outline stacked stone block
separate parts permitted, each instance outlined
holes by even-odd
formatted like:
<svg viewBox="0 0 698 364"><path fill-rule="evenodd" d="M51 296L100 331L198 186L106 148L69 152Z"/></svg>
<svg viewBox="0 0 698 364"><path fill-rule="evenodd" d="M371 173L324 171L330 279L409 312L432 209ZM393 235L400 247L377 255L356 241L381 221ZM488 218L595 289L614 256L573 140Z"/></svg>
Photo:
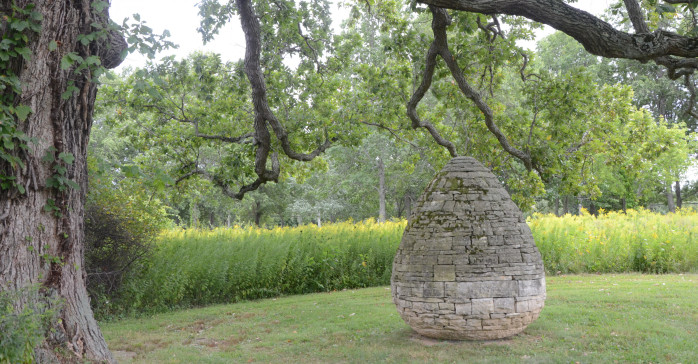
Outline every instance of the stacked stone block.
<svg viewBox="0 0 698 364"><path fill-rule="evenodd" d="M402 318L417 332L427 337L460 340L483 340L498 339L518 334L539 316L546 296L544 271L541 257L525 219L497 178L477 160L467 157L458 157L451 160L428 186L416 205L412 218L406 229L394 260L391 283L393 299Z"/></svg>

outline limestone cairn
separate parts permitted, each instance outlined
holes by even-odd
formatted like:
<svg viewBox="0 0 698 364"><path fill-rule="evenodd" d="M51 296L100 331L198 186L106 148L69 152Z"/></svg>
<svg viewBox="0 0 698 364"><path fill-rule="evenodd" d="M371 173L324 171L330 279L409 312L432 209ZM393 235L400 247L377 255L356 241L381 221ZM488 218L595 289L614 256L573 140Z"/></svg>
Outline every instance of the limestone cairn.
<svg viewBox="0 0 698 364"><path fill-rule="evenodd" d="M520 211L496 177L475 159L468 157L456 157L450 161L428 186L418 201L394 259L391 282L393 300L402 318L417 332L427 337L457 340L487 340L505 338L519 333L538 317L546 296L544 271L541 256L534 242L531 232Z"/></svg>

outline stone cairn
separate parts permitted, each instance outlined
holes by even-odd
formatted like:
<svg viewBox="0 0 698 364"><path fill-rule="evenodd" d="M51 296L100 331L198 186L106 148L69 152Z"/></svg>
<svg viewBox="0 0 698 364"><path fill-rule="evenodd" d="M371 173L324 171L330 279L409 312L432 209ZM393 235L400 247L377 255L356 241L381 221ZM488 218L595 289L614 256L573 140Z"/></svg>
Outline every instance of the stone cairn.
<svg viewBox="0 0 698 364"><path fill-rule="evenodd" d="M419 334L433 338L457 340L488 340L505 338L519 333L538 317L546 296L544 269L540 253L535 245L531 232L520 211L496 177L475 159L468 157L456 157L450 161L428 186L418 201L394 259L391 282L393 300L402 318Z"/></svg>

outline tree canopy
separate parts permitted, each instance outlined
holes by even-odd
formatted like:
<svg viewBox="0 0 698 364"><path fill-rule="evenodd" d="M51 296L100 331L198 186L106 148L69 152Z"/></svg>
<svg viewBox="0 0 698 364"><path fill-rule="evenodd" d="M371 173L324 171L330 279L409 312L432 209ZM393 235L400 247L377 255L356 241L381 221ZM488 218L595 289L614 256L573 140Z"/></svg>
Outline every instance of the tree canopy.
<svg viewBox="0 0 698 364"><path fill-rule="evenodd" d="M359 185L378 175L379 164L372 160L390 149L361 141L378 131L406 149L409 158L397 165L410 165L423 160L434 171L450 156L466 154L479 158L496 171L522 209L530 209L545 195L550 208L571 197L596 201L605 208L622 208L656 198L656 191L679 179L690 163L688 156L694 149L690 127L695 121L688 110L692 95L684 83L671 80L663 66L626 59L597 58L584 50L583 45L561 32L542 40L536 52L522 48L516 41L531 38L538 25L518 16L477 14L387 1L351 3L351 14L340 34L331 33L328 4L298 2L252 3L241 12L242 3L202 2L202 33L207 40L227 21L259 12L247 25L248 51L245 62L223 63L216 55L196 54L185 60L168 59L106 84L102 90L107 122L118 122L128 132L133 143L143 150L142 165L162 185L181 185L194 176L219 188L224 195L238 199L269 181L298 181L342 167L338 152L316 159L330 147L358 149L353 161L364 159L365 172L356 171ZM288 203L288 214L348 216L340 213L336 187L347 182L319 183L310 181L316 186L303 193L306 197ZM643 3L649 25L683 30L682 20L667 20L666 7L661 13ZM606 24L627 31L621 6L612 7ZM257 193L250 214L259 215L265 208ZM354 201L361 205L369 188L354 189ZM307 191L334 197L333 201L321 202ZM294 220L277 210L277 224ZM393 206L405 205L405 196L395 196ZM255 41L275 39L256 50ZM298 59L297 65L288 64L288 59Z"/></svg>

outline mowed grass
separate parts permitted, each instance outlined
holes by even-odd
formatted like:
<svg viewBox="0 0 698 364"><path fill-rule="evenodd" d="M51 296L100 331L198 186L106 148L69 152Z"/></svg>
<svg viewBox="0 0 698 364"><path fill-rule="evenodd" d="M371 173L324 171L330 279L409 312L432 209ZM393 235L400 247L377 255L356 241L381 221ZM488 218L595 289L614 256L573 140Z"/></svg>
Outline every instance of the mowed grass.
<svg viewBox="0 0 698 364"><path fill-rule="evenodd" d="M283 297L160 314L145 318L136 318L101 324L102 329L111 350L135 353L135 358L121 361L128 363L375 363L576 363L698 363L698 274L658 275L620 274L616 275L578 275L547 277L548 298L541 316L520 335L507 340L487 342L460 342L429 340L416 335L398 316L387 287L382 287Z"/></svg>

